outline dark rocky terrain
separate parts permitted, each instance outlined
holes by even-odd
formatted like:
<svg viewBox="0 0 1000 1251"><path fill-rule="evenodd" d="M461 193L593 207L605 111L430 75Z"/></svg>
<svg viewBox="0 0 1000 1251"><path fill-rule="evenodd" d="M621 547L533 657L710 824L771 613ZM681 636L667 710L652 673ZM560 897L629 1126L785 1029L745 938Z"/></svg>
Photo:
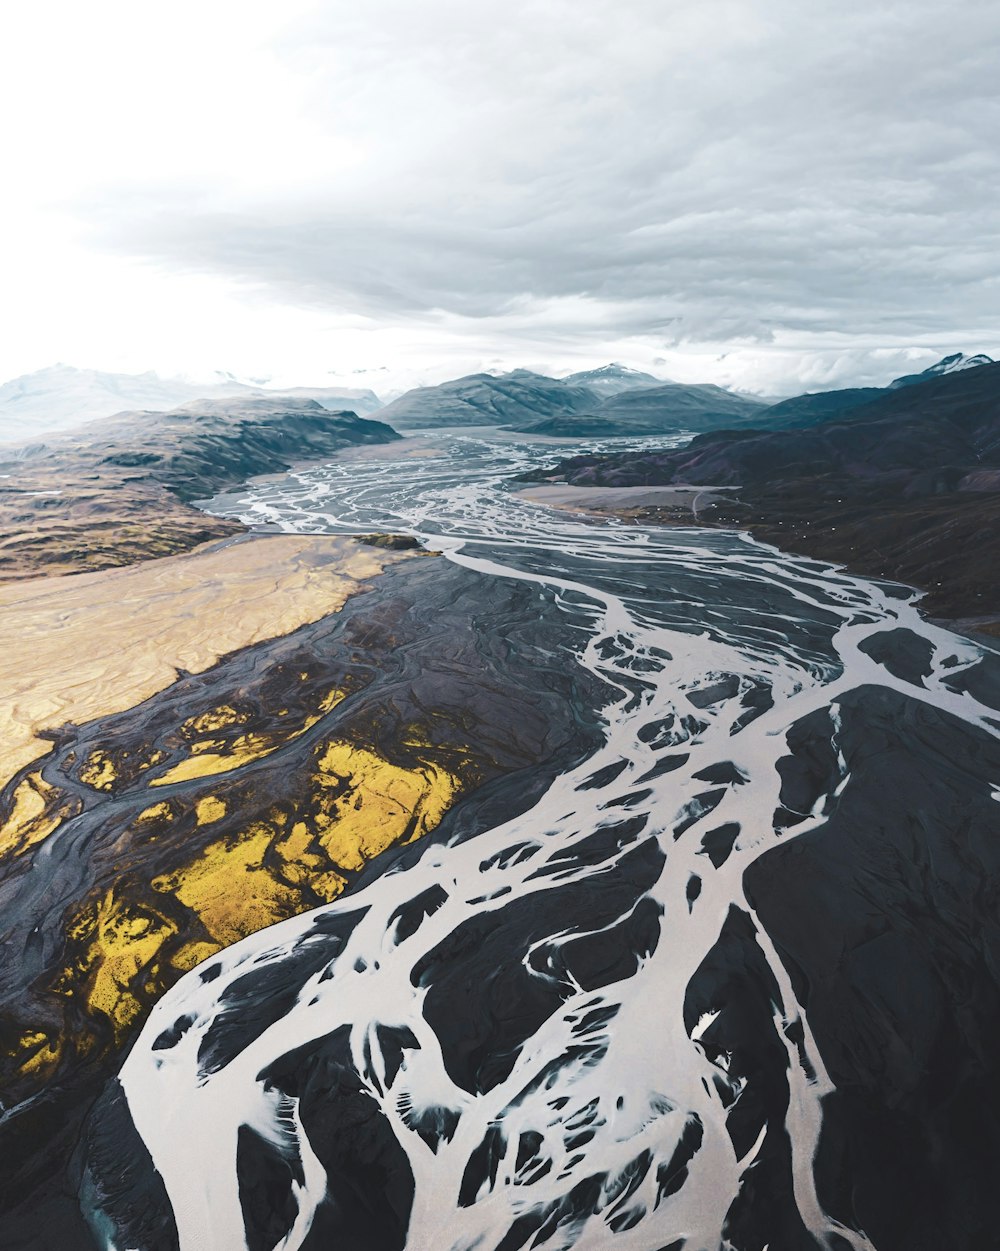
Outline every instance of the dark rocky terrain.
<svg viewBox="0 0 1000 1251"><path fill-rule="evenodd" d="M352 412L331 412L314 399L280 397L198 401L166 413L122 413L37 444L13 447L0 463L0 579L100 569L185 550L203 542L242 531L238 523L205 515L188 503L262 473L287 469L292 463L328 456L346 447L393 441L400 436L383 422L360 418Z"/></svg>
<svg viewBox="0 0 1000 1251"><path fill-rule="evenodd" d="M847 388L825 392L808 393L781 401L767 408L761 416L760 424L773 428L788 426L794 427L811 425L845 413L877 398L883 393L883 388Z"/></svg>
<svg viewBox="0 0 1000 1251"><path fill-rule="evenodd" d="M860 572L899 579L927 590L926 610L951 619L1000 616L1000 589L996 577L1000 540L1000 363L946 373L913 385L883 390L874 400L803 429L739 429L700 434L682 449L575 457L556 466L548 478L576 485L621 486L687 484L739 487L733 502L719 503L699 519L727 526L738 525L785 549L844 562Z"/></svg>
<svg viewBox="0 0 1000 1251"><path fill-rule="evenodd" d="M0 1150L8 1163L0 1190L0 1243L6 1250L92 1247L73 1196L79 1183L71 1156L86 1111L119 1064L154 1002L190 967L249 933L325 903L400 856L415 840L475 831L531 803L553 774L596 747L596 709L608 696L599 682L554 662L568 625L549 591L543 600L524 582L485 580L438 559L415 559L395 567L337 612L288 634L230 654L205 672L183 675L157 695L119 714L64 728L40 768L52 832L4 857L0 888L5 919L0 966ZM514 773L520 780L498 796L490 784ZM486 638L476 625L486 611L498 630ZM0 796L3 812L23 779L18 776Z"/></svg>

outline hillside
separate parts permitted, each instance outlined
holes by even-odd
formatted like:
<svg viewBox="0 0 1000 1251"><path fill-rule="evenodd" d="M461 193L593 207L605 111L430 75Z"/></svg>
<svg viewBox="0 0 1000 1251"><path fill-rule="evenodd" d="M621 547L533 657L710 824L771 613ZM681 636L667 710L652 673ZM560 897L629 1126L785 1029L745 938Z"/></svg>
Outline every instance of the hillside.
<svg viewBox="0 0 1000 1251"><path fill-rule="evenodd" d="M649 387L645 386L608 396L591 410L570 416L564 415L515 425L514 429L521 433L566 437L647 435L683 431L700 431L738 426L758 420L768 407L763 401L734 393L710 384L684 384L670 383Z"/></svg>
<svg viewBox="0 0 1000 1251"><path fill-rule="evenodd" d="M788 549L840 561L861 572L905 580L928 590L927 610L948 617L1000 616L1000 594L995 575L1000 549L1000 363L935 376L917 386L890 389L844 416L803 429L726 431L699 435L682 449L576 457L558 464L546 479L578 485L618 486L688 484L738 487L737 502L714 505L715 524L747 526L756 535Z"/></svg>
<svg viewBox="0 0 1000 1251"><path fill-rule="evenodd" d="M597 394L588 388L524 370L516 370L499 376L482 373L466 376L434 386L415 388L387 405L380 413L380 418L397 429L457 426L478 426L527 422L569 412L587 411L597 406Z"/></svg>
<svg viewBox="0 0 1000 1251"><path fill-rule="evenodd" d="M196 382L181 378L165 378L151 371L137 375L105 372L60 364L14 378L0 386L0 443L21 441L124 412L164 412L197 400L228 398L274 398L276 393L220 373L214 381ZM381 407L377 396L368 389L298 387L280 394L313 399L330 409L349 410L364 415Z"/></svg>
<svg viewBox="0 0 1000 1251"><path fill-rule="evenodd" d="M205 515L187 504L260 473L282 470L293 462L324 457L352 445L389 442L400 437L388 426L347 412L333 413L314 400L278 398L201 401L163 414L129 413L90 423L73 434L10 449L0 465L0 579L98 569L177 552L243 530L238 523Z"/></svg>
<svg viewBox="0 0 1000 1251"><path fill-rule="evenodd" d="M942 377L993 363L989 357L983 354L968 356L961 352L945 357L922 372L897 378L884 387L847 388L823 392L808 393L787 399L769 407L762 415L760 424L771 428L806 426L838 417L844 417L892 391L933 382Z"/></svg>

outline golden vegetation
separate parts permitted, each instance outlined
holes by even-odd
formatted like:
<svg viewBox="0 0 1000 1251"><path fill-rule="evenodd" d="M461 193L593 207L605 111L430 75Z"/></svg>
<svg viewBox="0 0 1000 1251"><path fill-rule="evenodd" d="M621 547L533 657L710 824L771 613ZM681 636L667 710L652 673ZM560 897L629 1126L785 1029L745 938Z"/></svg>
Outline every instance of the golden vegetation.
<svg viewBox="0 0 1000 1251"><path fill-rule="evenodd" d="M387 848L415 840L436 827L458 795L477 779L473 761L459 753L462 776L426 758L437 754L425 735L413 729L400 737L409 763L392 763L370 748L341 737L329 737L312 748L305 789L300 801L274 805L244 826L236 824L225 797L211 793L156 802L143 809L132 823L146 846L163 836L175 866L158 873L134 861L114 886L80 907L66 925L67 963L49 987L74 1005L76 1019L90 1020L92 1033L77 1029L73 1047L88 1050L109 1030L116 1046L123 1044L131 1027L179 975L249 934L337 897L347 886L350 876ZM24 1079L48 1081L61 1059L57 1035L28 1026L9 1056ZM211 733L243 723L232 709L218 709L184 724L193 731ZM199 847L186 858L177 855L180 830ZM330 692L320 704L328 712L337 701ZM219 824L218 836L207 833Z"/></svg>
<svg viewBox="0 0 1000 1251"><path fill-rule="evenodd" d="M0 585L0 740L4 747L0 785L51 748L38 732L123 711L172 684L179 669L200 673L230 651L285 634L340 609L349 596L389 564L407 555L362 546L342 536L266 535L122 568ZM96 761L92 784L103 788L111 779ZM25 643L31 639L31 664L25 664Z"/></svg>
<svg viewBox="0 0 1000 1251"><path fill-rule="evenodd" d="M79 800L63 795L45 781L38 771L25 776L14 790L9 812L0 829L0 861L12 856L19 856L52 834L62 822L79 811Z"/></svg>
<svg viewBox="0 0 1000 1251"><path fill-rule="evenodd" d="M198 738L190 742L188 748L191 754L151 781L150 786L161 786L198 778L228 773L249 763L265 758L305 733L344 698L345 692L334 688L321 700L316 711L308 716L296 732L279 736L248 732L229 740L212 738ZM225 706L185 722L181 732L212 732L238 724L248 719L249 714L239 714L232 708Z"/></svg>

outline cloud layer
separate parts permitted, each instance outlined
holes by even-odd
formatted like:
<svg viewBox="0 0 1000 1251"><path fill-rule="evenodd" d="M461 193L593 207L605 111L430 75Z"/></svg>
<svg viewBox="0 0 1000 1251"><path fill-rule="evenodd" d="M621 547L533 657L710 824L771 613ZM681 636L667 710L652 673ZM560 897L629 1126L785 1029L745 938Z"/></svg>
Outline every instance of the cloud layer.
<svg viewBox="0 0 1000 1251"><path fill-rule="evenodd" d="M83 99L75 149L77 178L51 195L91 247L170 273L217 277L271 300L416 342L433 354L562 361L615 347L646 364L658 355L676 374L688 360L751 385L780 385L782 371L845 382L876 380L881 352L895 362L907 350L1000 345L1000 151L996 65L1000 7L972 0L955 3L762 0L476 0L371 0L364 4L302 2L283 26L273 4L234 6L199 38L195 9L183 4L167 57L150 42L130 61L123 92L102 85L95 107ZM122 8L121 19L137 38L150 33Z"/></svg>

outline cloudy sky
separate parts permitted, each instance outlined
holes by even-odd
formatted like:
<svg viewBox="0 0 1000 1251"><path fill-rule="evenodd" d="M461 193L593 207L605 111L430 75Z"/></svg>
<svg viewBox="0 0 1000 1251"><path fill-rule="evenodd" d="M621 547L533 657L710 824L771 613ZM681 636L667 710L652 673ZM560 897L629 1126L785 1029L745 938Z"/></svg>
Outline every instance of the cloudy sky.
<svg viewBox="0 0 1000 1251"><path fill-rule="evenodd" d="M174 0L167 6L124 0L35 0L5 7L0 29L3 191L0 201L0 379L59 361L111 370L204 373L213 369L306 382L352 377L378 388L521 364L558 373L615 358L683 381L711 380L769 394L885 380L956 348L1000 355L1000 115L997 83L1000 7L992 0L865 0L295 0Z"/></svg>

